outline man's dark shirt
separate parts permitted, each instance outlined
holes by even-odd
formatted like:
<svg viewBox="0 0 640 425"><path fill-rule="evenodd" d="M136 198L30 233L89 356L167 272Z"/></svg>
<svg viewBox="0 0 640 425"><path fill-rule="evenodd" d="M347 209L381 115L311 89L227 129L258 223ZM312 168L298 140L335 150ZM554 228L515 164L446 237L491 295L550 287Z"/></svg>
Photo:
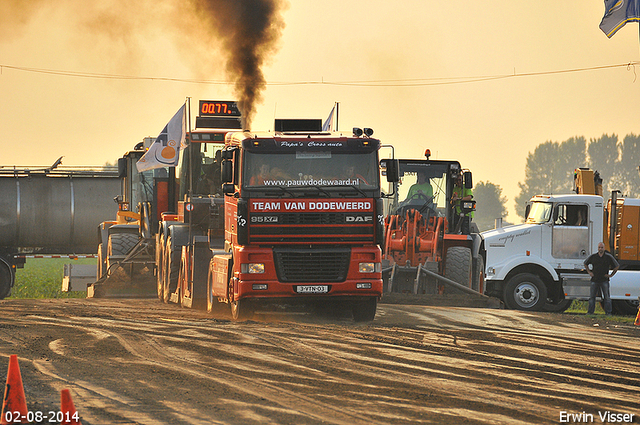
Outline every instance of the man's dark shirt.
<svg viewBox="0 0 640 425"><path fill-rule="evenodd" d="M594 275L591 280L595 282L604 282L609 280L608 276L610 268L611 270L619 266L617 260L608 252L606 250L601 258L598 253L594 253L586 259L584 263L585 267L589 264L592 264L593 268L592 271Z"/></svg>

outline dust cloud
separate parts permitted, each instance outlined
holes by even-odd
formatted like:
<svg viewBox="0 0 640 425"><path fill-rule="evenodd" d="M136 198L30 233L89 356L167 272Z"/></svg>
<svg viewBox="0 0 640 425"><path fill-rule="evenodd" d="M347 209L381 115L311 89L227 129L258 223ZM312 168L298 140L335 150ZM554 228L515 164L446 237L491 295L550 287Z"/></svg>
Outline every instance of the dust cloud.
<svg viewBox="0 0 640 425"><path fill-rule="evenodd" d="M262 68L278 50L281 36L285 26L282 14L288 7L287 0L173 0L165 2L115 0L108 2L89 2L82 0L0 0L0 44L29 30L29 24L38 14L48 14L59 21L60 29L69 32L79 55L83 52L99 53L105 62L103 72L108 73L117 72L128 75L136 71L136 64L145 59L144 45L148 38L157 35L169 36L181 52L181 59L197 78L217 78L222 68L227 81L233 84L235 96L243 115L243 129L249 129L257 107L261 102L266 83Z"/></svg>

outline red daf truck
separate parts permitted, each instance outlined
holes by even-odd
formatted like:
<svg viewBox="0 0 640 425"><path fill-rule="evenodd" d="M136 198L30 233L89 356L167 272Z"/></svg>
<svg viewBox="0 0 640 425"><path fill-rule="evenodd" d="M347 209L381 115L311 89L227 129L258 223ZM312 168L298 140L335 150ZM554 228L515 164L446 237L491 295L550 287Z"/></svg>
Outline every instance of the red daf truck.
<svg viewBox="0 0 640 425"><path fill-rule="evenodd" d="M384 225L378 166L379 140L371 138L373 131L356 129L348 133L321 132L321 120L276 120L275 133L236 132L227 135L223 153L222 176L225 199L225 223L224 248L213 252L208 281L208 308L214 308L217 302L230 303L233 318L249 317L258 307L274 303L319 306L329 304L350 310L355 321L373 321L378 300L382 294L381 247Z"/></svg>
<svg viewBox="0 0 640 425"><path fill-rule="evenodd" d="M178 202L178 215L166 215L159 232L158 285L165 301L175 301L187 306L206 306L209 311L229 304L234 320L250 318L257 310L299 305L351 312L355 321L370 321L374 318L378 301L382 293L381 250L384 223L378 163L379 140L372 138L372 129L355 129L351 132L322 132L322 120L276 120L275 131L262 133L208 129L194 130L190 139L192 154L183 156L184 161L206 157L220 147L211 145L224 132L224 146L219 154L222 185L215 185L208 194L193 188L203 174L190 177L192 190L187 190ZM204 152L204 141L211 146Z"/></svg>

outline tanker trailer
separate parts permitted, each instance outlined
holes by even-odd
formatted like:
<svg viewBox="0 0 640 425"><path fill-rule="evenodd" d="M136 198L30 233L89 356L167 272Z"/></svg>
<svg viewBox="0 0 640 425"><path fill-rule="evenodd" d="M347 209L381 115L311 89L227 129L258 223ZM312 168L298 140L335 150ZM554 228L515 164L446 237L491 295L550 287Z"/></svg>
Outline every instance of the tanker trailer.
<svg viewBox="0 0 640 425"><path fill-rule="evenodd" d="M94 252L98 241L96 229L100 223L115 213L117 206L112 200L120 193L120 184L116 167L61 167L61 157L55 164L48 168L32 167L0 166L0 240L0 299L8 297L14 284L16 269L24 266L26 254L49 255L68 255Z"/></svg>

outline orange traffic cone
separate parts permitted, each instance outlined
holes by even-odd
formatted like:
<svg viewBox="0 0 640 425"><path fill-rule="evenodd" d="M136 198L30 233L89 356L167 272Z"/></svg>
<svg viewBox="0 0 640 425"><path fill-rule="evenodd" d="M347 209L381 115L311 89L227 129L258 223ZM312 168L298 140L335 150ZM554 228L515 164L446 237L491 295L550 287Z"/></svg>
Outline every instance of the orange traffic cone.
<svg viewBox="0 0 640 425"><path fill-rule="evenodd" d="M637 315L635 320L634 325L639 326L640 326L640 307L639 307Z"/></svg>
<svg viewBox="0 0 640 425"><path fill-rule="evenodd" d="M62 424L81 425L78 414L73 403L69 389L62 389L61 392L61 412L63 416L63 420L59 423Z"/></svg>
<svg viewBox="0 0 640 425"><path fill-rule="evenodd" d="M28 411L17 355L11 355L10 357L6 384L2 410L2 416L0 420L1 425L21 423L28 423Z"/></svg>

